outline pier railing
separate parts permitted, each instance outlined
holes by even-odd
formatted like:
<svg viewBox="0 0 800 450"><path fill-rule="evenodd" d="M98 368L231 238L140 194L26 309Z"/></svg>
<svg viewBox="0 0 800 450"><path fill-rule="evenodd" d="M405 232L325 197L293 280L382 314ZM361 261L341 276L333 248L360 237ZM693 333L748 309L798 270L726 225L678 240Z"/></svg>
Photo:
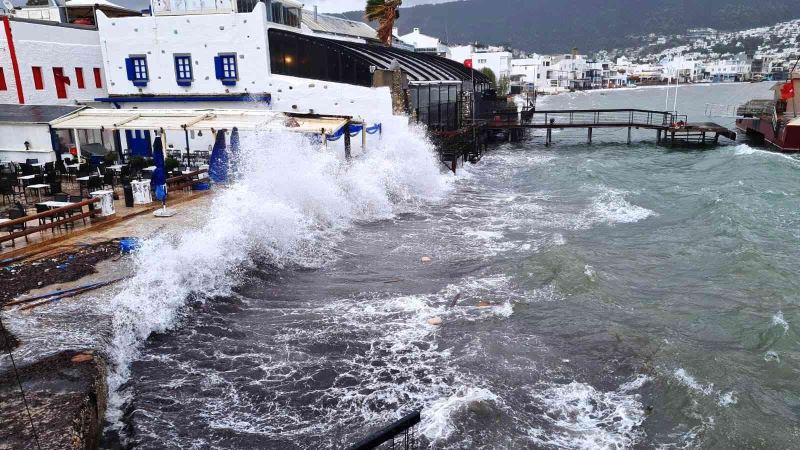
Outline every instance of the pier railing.
<svg viewBox="0 0 800 450"><path fill-rule="evenodd" d="M382 429L375 432L349 447L348 450L371 450L375 449L386 450L405 450L418 449L419 445L416 427L421 421L420 411L415 411Z"/></svg>
<svg viewBox="0 0 800 450"><path fill-rule="evenodd" d="M677 115L671 112L636 109L587 109L585 110L544 110L524 111L520 113L512 111L501 111L493 113L484 118L490 127L501 127L518 126L530 128L570 128L605 127L636 127L658 129L668 128L682 121L686 122L686 116Z"/></svg>

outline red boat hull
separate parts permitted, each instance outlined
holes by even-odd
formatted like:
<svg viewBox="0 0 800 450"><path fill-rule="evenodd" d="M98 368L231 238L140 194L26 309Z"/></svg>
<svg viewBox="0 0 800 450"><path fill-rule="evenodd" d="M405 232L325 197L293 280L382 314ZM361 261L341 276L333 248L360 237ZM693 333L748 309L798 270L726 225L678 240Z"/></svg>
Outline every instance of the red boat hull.
<svg viewBox="0 0 800 450"><path fill-rule="evenodd" d="M792 123L779 129L776 135L771 119L751 118L742 118L736 120L736 128L740 131L750 136L755 135L762 137L768 143L785 152L796 152L800 151L800 123Z"/></svg>

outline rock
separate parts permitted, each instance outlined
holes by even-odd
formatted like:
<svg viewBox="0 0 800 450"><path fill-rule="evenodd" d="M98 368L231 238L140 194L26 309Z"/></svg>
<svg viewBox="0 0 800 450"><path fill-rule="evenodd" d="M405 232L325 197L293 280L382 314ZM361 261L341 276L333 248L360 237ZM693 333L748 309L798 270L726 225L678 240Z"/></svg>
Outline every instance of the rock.
<svg viewBox="0 0 800 450"><path fill-rule="evenodd" d="M441 317L432 317L427 320L428 324L436 326L440 326L442 323L443 322Z"/></svg>
<svg viewBox="0 0 800 450"><path fill-rule="evenodd" d="M428 263L432 261L432 258L428 256L424 256L421 258L421 262L424 263Z"/></svg>
<svg viewBox="0 0 800 450"><path fill-rule="evenodd" d="M106 367L104 359L86 352L64 351L43 358L32 364L18 367L21 379L42 450L85 450L98 448L107 401ZM0 374L0 450L32 448L33 437L29 420L20 393L13 370L10 369Z"/></svg>

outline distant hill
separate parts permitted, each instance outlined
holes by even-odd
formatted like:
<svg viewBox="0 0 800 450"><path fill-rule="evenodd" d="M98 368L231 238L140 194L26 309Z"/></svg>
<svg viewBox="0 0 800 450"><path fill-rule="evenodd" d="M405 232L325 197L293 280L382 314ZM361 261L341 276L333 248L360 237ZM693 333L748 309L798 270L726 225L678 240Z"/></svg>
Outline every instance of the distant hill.
<svg viewBox="0 0 800 450"><path fill-rule="evenodd" d="M577 46L582 52L637 46L637 36L653 33L666 35L684 33L687 28L708 27L730 31L770 25L800 17L800 3L796 0L595 0L465 0L456 2L403 8L398 24L401 34L409 33L413 27L419 27L423 33L440 37L450 43L480 42L490 44L508 44L519 49L544 53L561 53ZM353 20L363 20L363 12L357 11L343 14Z"/></svg>

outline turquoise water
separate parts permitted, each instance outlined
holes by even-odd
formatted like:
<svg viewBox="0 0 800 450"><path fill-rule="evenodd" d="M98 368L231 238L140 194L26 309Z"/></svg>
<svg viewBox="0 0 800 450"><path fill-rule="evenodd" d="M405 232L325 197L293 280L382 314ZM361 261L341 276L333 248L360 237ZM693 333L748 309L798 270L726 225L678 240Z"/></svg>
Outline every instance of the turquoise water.
<svg viewBox="0 0 800 450"><path fill-rule="evenodd" d="M191 307L178 328L152 337L131 369L124 423L133 448L341 448L367 431L414 408L423 408L423 447L442 449L505 448L796 448L800 438L800 351L797 261L800 256L800 160L740 142L703 150L656 147L655 132L636 132L634 145L625 145L625 130L596 130L592 147L586 144L584 132L555 132L553 146L545 149L543 135L532 135L523 142L501 145L459 175L451 192L441 201L421 204L390 219L357 223L336 240L340 257L315 269L277 269L266 263L247 268L233 294ZM664 88L553 96L544 100L547 108L627 107L664 109ZM706 103L733 104L768 95L768 84L681 87L677 110L703 122ZM441 327L427 323L433 317L442 318ZM730 127L733 118L713 118Z"/></svg>

